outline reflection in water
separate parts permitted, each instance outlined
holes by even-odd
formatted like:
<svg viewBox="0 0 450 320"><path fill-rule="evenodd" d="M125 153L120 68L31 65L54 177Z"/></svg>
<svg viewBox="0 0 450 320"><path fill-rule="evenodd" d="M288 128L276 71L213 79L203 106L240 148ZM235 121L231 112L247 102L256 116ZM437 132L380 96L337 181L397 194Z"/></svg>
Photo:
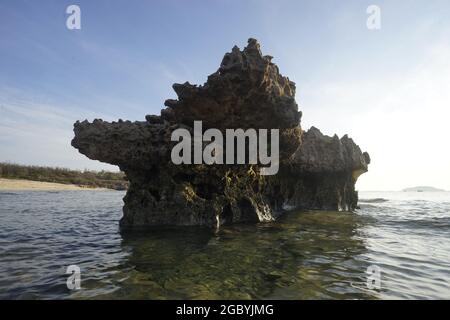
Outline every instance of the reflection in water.
<svg viewBox="0 0 450 320"><path fill-rule="evenodd" d="M278 223L254 225L239 225L223 228L216 234L207 229L199 228L179 228L152 230L138 234L124 234L122 246L131 252L126 263L130 268L129 278L122 283L122 287L114 293L114 297L131 297L141 299L263 299L268 298L285 299L332 298L372 298L365 288L365 272L368 265L363 259L358 259L365 250L363 240L358 234L358 228L363 222L363 218L351 213L321 212L307 212L288 214Z"/></svg>

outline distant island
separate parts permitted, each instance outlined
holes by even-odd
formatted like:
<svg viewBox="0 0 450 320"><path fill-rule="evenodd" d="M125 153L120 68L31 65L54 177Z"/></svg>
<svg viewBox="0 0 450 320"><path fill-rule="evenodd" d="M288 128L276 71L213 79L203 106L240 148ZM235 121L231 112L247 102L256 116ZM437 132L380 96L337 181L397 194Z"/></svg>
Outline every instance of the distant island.
<svg viewBox="0 0 450 320"><path fill-rule="evenodd" d="M0 179L27 180L76 186L86 188L102 188L118 190L126 190L128 186L128 182L124 173L122 172L94 171L86 170L83 171L73 170L63 168L58 168L35 166L28 166L11 163L0 163Z"/></svg>
<svg viewBox="0 0 450 320"><path fill-rule="evenodd" d="M401 191L405 192L445 192L446 190L436 188L428 186L418 186L416 187L406 188Z"/></svg>

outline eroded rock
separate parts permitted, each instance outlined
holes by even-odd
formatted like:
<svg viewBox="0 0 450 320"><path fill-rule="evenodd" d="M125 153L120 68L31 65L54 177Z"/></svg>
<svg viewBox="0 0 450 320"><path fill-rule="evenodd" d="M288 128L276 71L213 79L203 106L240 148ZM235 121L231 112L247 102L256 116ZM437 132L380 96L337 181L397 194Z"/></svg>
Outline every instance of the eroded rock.
<svg viewBox="0 0 450 320"><path fill-rule="evenodd" d="M258 41L250 39L246 48L242 51L236 46L225 55L219 68L202 87L189 84L174 84L173 88L178 96L178 100L167 100L160 116L148 115L140 122L121 121L110 123L97 119L90 123L86 121L75 123L72 145L89 158L119 166L127 175L130 185L124 200L124 215L121 221L121 227L137 227L155 225L201 225L216 226L229 223L271 221L286 210L302 209L353 210L357 204L356 179L369 168L370 158L347 135L341 138L325 136L314 127L304 132L300 125L301 114L295 101L295 84L280 74L277 66L271 62L271 57L262 55ZM278 174L271 176L262 176L258 165L174 165L169 155L175 143L171 141L171 133L178 128L185 128L192 132L193 121L203 121L203 130L210 128L226 129L249 128L280 129L280 169Z"/></svg>

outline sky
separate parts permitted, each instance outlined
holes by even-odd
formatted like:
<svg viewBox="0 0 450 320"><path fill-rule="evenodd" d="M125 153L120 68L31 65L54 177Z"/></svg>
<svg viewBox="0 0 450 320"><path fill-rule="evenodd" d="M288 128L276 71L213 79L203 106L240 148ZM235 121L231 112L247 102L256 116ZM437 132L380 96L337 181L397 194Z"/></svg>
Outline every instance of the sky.
<svg viewBox="0 0 450 320"><path fill-rule="evenodd" d="M264 54L272 55L282 74L288 77L297 84L296 100L303 115L301 126L305 129L316 126L325 134L349 135L372 159L368 172L360 177L357 183L358 190L395 190L418 185L429 185L450 190L450 32L450 2L446 0L337 1L197 0L184 1L178 0L151 1L99 0L80 1L48 0L36 1L0 0L0 160L25 164L64 167L76 169L118 170L112 166L88 159L70 146L74 121L98 118L110 121L119 119L144 120L145 114L159 114L165 100L176 96L171 87L173 83L203 84L209 75L217 70L225 52L229 52L234 45L243 48L250 37L258 39ZM66 8L74 3L81 8L81 30L68 30ZM372 30L367 27L368 5L377 5L380 9L380 29Z"/></svg>

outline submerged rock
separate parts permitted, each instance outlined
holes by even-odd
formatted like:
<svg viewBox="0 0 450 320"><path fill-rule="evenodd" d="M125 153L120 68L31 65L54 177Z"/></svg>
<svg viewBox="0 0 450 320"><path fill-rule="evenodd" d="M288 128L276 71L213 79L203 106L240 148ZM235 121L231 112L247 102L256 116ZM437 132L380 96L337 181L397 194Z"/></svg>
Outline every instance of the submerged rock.
<svg viewBox="0 0 450 320"><path fill-rule="evenodd" d="M369 168L370 158L347 135L341 138L325 136L314 127L304 132L300 125L301 114L295 101L295 84L280 74L277 66L271 62L271 57L262 55L258 42L251 38L243 51L235 46L230 53L225 54L218 71L209 76L204 86L196 86L188 83L172 85L179 99L166 101L160 116L147 114L145 121L133 122L120 120L111 123L100 120L76 122L74 126L75 136L71 144L89 158L119 166L126 174L130 183L124 202L124 215L120 222L122 227L135 227L155 225L203 225L212 226L247 221L251 222L272 221L285 210L300 209L351 210L357 206L356 179ZM202 120L204 129L216 128L222 131L235 128L280 129L280 157L278 174L270 176L260 175L260 165L174 165L171 160L171 151L176 142L171 142L171 133L178 128L184 128L192 132L193 122Z"/></svg>

